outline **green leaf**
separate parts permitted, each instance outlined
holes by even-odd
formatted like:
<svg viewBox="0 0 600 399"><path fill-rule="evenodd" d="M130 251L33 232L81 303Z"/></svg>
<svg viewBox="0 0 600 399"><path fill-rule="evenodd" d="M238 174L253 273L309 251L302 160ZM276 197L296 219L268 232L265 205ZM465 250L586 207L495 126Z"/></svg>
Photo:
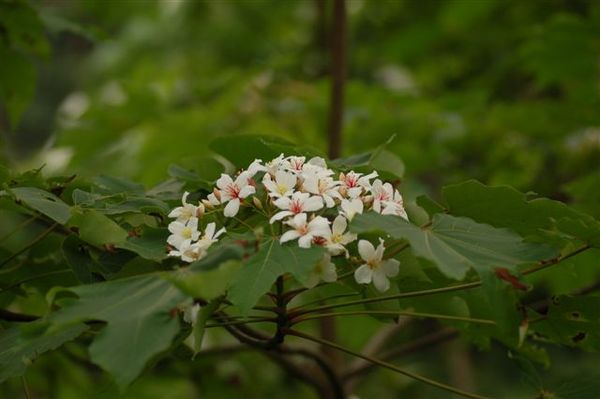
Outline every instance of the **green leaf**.
<svg viewBox="0 0 600 399"><path fill-rule="evenodd" d="M415 254L434 262L443 274L451 278L462 279L469 269L473 268L480 273L499 267L503 267L515 270L515 266L523 263L545 259L555 256L555 251L546 246L533 243L525 243L517 234L505 229L497 229L491 226L477 223L470 219L442 214L434 215L431 227L425 228L420 228L407 222L403 219L398 217L380 215L374 212L370 212L355 217L351 224L351 230L358 233L373 231L384 231L394 238L408 240Z"/></svg>
<svg viewBox="0 0 600 399"><path fill-rule="evenodd" d="M22 1L4 1L0 3L0 25L11 47L20 49L37 55L44 56L49 55L50 47L48 41L45 36L44 27L36 11L28 2ZM0 57L4 62L5 58Z"/></svg>
<svg viewBox="0 0 600 399"><path fill-rule="evenodd" d="M18 326L7 329L0 332L0 383L4 382L8 378L20 376L24 374L28 365L36 358L43 353L54 349L75 338L89 328L84 324L79 323L61 326L54 328L47 328L48 324L44 321L36 321L22 326Z"/></svg>
<svg viewBox="0 0 600 399"><path fill-rule="evenodd" d="M144 195L144 186L138 183L133 182L123 178L116 177L110 176L102 175L94 178L93 180L100 193L105 194L109 194L126 193L131 194Z"/></svg>
<svg viewBox="0 0 600 399"><path fill-rule="evenodd" d="M63 242L62 249L63 255L68 264L71 268L73 273L80 282L84 284L88 284L104 280L100 276L105 275L101 265L91 257L87 248L84 242L74 235L69 235Z"/></svg>
<svg viewBox="0 0 600 399"><path fill-rule="evenodd" d="M139 236L128 237L126 241L116 244L116 247L129 250L136 253L142 257L153 261L160 262L167 257L166 246L166 241L169 234L167 229L154 228L146 226L144 226Z"/></svg>
<svg viewBox="0 0 600 399"><path fill-rule="evenodd" d="M42 213L61 224L65 224L71 216L70 207L59 198L53 194L37 188L31 187L20 187L10 189L17 199L32 208Z"/></svg>
<svg viewBox="0 0 600 399"><path fill-rule="evenodd" d="M308 275L315 264L322 258L324 251L323 247L312 247L308 249L300 248L295 244L282 245L276 240L272 240L263 243L256 254L251 257L242 267L230 290L230 300L240 309L243 314L247 314L258 301L260 297L268 291L279 276L289 272L293 274L299 281L303 281Z"/></svg>
<svg viewBox="0 0 600 399"><path fill-rule="evenodd" d="M175 273L166 277L170 281L184 293L194 298L201 298L207 300L211 300L224 294L237 274L240 267L240 263L232 260L218 265L220 267L195 271L190 268L182 268Z"/></svg>
<svg viewBox="0 0 600 399"><path fill-rule="evenodd" d="M86 320L98 320L108 322L95 338L89 349L91 360L113 375L121 390L132 382L143 369L147 361L170 346L172 340L179 330L178 318L172 314L172 310L185 299L185 295L159 275L155 274L69 288L64 290L76 294L78 298L64 298L56 302L62 307L50 316L50 321L58 326Z"/></svg>
<svg viewBox="0 0 600 399"><path fill-rule="evenodd" d="M207 255L201 259L193 263L189 266L190 270L197 272L210 270L218 267L222 264L230 260L240 260L244 253L243 248L239 245L231 243L221 243L214 246L209 250Z"/></svg>
<svg viewBox="0 0 600 399"><path fill-rule="evenodd" d="M594 226L593 218L572 209L560 202L542 198L528 201L526 195L508 186L489 187L473 180L458 184L443 187L443 195L451 214L459 216L465 216L482 223L486 223L498 227L507 227L519 233L524 237L535 235L541 230L547 230L553 228L553 221L562 218L580 219Z"/></svg>
<svg viewBox="0 0 600 399"><path fill-rule="evenodd" d="M547 315L541 320L531 324L531 329L538 333L554 341L568 346L580 348L589 351L600 351L600 297L596 296L580 296L576 297L564 296L555 296L551 301Z"/></svg>
<svg viewBox="0 0 600 399"><path fill-rule="evenodd" d="M400 179L403 177L405 169L404 162L395 154L385 148L395 139L395 135L373 150L346 158L340 158L330 162L337 167L346 170L352 170L363 173L369 173L376 169L379 172L380 178L385 180Z"/></svg>
<svg viewBox="0 0 600 399"><path fill-rule="evenodd" d="M79 229L79 235L81 239L93 245L100 246L107 244L116 244L125 242L129 234L115 222L106 216L96 211L90 210L84 210L83 212L74 214L69 223L70 225L75 226Z"/></svg>
<svg viewBox="0 0 600 399"><path fill-rule="evenodd" d="M210 302L205 306L201 307L198 313L197 318L192 331L194 342L193 348L194 352L194 357L200 352L205 331L205 326L207 322L212 315L218 308L222 301L219 299L215 299Z"/></svg>

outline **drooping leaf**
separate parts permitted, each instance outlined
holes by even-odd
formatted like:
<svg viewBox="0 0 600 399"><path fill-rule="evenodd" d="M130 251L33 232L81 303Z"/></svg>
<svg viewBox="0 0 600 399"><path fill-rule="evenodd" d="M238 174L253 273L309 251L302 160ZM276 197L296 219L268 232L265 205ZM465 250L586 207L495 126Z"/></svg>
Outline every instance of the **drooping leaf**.
<svg viewBox="0 0 600 399"><path fill-rule="evenodd" d="M79 323L61 326L54 328L49 328L45 321L36 321L23 326L17 326L4 330L0 331L0 383L4 382L8 378L20 376L24 374L28 365L40 355L45 352L52 350L75 338L89 328L85 324Z"/></svg>
<svg viewBox="0 0 600 399"><path fill-rule="evenodd" d="M62 249L63 255L68 264L71 268L74 274L81 283L87 284L102 281L101 275L104 274L100 263L99 263L91 257L87 248L84 242L74 235L69 235L63 242Z"/></svg>
<svg viewBox="0 0 600 399"><path fill-rule="evenodd" d="M24 203L28 206L44 214L60 224L65 224L71 216L70 207L59 198L53 194L35 187L17 187L10 190L16 198Z"/></svg>
<svg viewBox="0 0 600 399"><path fill-rule="evenodd" d="M78 297L63 298L57 301L61 308L50 316L51 323L58 326L86 320L99 320L107 323L95 338L89 349L92 361L113 375L117 383L122 389L132 382L143 369L148 360L170 346L172 340L179 330L179 321L171 311L186 298L177 288L157 274L153 274L65 289Z"/></svg>
<svg viewBox="0 0 600 399"><path fill-rule="evenodd" d="M242 267L230 290L230 299L245 315L255 305L261 296L267 292L279 276L289 272L293 274L299 281L303 281L316 263L322 258L324 249L320 247L312 247L308 249L300 248L294 244L282 245L276 240L270 240L262 244L258 252L251 257Z"/></svg>
<svg viewBox="0 0 600 399"><path fill-rule="evenodd" d="M470 219L442 214L435 214L431 227L421 228L410 223L399 217L379 215L373 211L365 214L356 216L352 222L351 228L354 232L361 233L371 231L383 231L394 238L408 240L415 254L434 262L440 270L449 277L462 280L469 269L473 268L480 273L499 267L513 269L520 264L554 257L556 252L547 246L533 243L525 243L517 234L505 229L498 229L491 226L477 223Z"/></svg>

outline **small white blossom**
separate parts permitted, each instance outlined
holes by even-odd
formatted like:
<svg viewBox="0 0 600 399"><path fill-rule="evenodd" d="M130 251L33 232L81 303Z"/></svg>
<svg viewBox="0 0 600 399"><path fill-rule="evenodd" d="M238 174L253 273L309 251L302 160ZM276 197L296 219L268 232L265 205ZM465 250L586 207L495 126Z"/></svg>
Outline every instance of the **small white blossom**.
<svg viewBox="0 0 600 399"><path fill-rule="evenodd" d="M356 198L361 195L363 191L367 191L371 189L371 185L370 180L378 176L378 173L375 171L369 174L364 176L360 173L356 173L353 171L351 171L346 174L341 173L339 177L340 183L341 181L340 191L346 195L350 198Z"/></svg>
<svg viewBox="0 0 600 399"><path fill-rule="evenodd" d="M225 233L225 228L222 228L216 231L216 224L213 222L208 223L205 229L204 234L198 241L198 245L204 249L208 249L212 244L218 241L218 237Z"/></svg>
<svg viewBox="0 0 600 399"><path fill-rule="evenodd" d="M358 267L354 274L355 280L360 284L368 284L372 282L377 290L381 292L387 291L390 287L389 278L397 275L399 271L399 266L400 262L394 259L382 260L385 247L384 242L380 237L380 243L376 250L368 240L360 240L358 244L358 248L360 256L366 263Z"/></svg>
<svg viewBox="0 0 600 399"><path fill-rule="evenodd" d="M266 172L271 175L273 176L275 175L277 171L281 170L286 171L290 169L290 164L288 160L284 158L284 154L280 154L279 156L270 161L265 164Z"/></svg>
<svg viewBox="0 0 600 399"><path fill-rule="evenodd" d="M303 156L291 156L287 158L287 162L288 160L290 167L289 165L290 170L296 173L302 173L306 158Z"/></svg>
<svg viewBox="0 0 600 399"><path fill-rule="evenodd" d="M326 239L325 246L331 255L339 255L343 253L348 257L348 251L344 246L358 239L355 233L346 232L347 224L346 218L339 214L334 220L331 230L325 238Z"/></svg>
<svg viewBox="0 0 600 399"><path fill-rule="evenodd" d="M184 192L182 199L182 206L176 208L171 211L168 216L170 218L175 218L179 222L185 223L193 217L197 217L199 213L203 213L203 207L200 203L201 209L199 207L192 204L187 203L187 198L190 192Z"/></svg>
<svg viewBox="0 0 600 399"><path fill-rule="evenodd" d="M169 251L169 256L180 257L184 261L190 263L196 261L200 259L206 255L206 249L198 243L191 243L191 241L185 241L177 249Z"/></svg>
<svg viewBox="0 0 600 399"><path fill-rule="evenodd" d="M254 176L256 173L261 172L265 172L267 171L267 167L266 167L262 164L262 160L258 159L256 159L248 166L247 171L250 177Z"/></svg>
<svg viewBox="0 0 600 399"><path fill-rule="evenodd" d="M293 174L282 170L278 170L280 171L275 172L275 178L274 182L270 174L265 174L262 181L262 182L265 187L269 193L267 194L273 198L288 197L292 195L294 191L297 181L297 177Z"/></svg>
<svg viewBox="0 0 600 399"><path fill-rule="evenodd" d="M286 217L306 212L313 212L323 208L323 201L321 197L317 196L312 196L308 193L294 192L291 197L281 197L274 202L275 206L282 210L274 215L270 220L271 224Z"/></svg>
<svg viewBox="0 0 600 399"><path fill-rule="evenodd" d="M384 183L378 179L374 181L374 182L371 188L371 193L373 198L373 202L372 206L373 210L378 213L382 213L384 207L386 202L392 200L394 196L394 191L393 186L389 183Z"/></svg>
<svg viewBox="0 0 600 399"><path fill-rule="evenodd" d="M198 230L198 219L195 217L191 217L187 223L183 223L178 221L171 222L168 227L168 229L172 234L168 237L167 242L175 248L180 249L184 243L190 245L192 241L196 241L201 233Z"/></svg>
<svg viewBox="0 0 600 399"><path fill-rule="evenodd" d="M255 193L255 187L249 183L251 177L249 173L246 171L239 174L235 181L228 174L222 174L216 183L220 191L220 202L223 204L227 203L224 210L224 215L227 217L233 217L238 213L241 201L248 196Z"/></svg>
<svg viewBox="0 0 600 399"><path fill-rule="evenodd" d="M330 177L320 176L316 174L304 177L303 187L306 191L312 194L318 195L322 198L327 208L331 208L335 206L335 199L341 200L341 196L337 188L339 184Z"/></svg>
<svg viewBox="0 0 600 399"><path fill-rule="evenodd" d="M403 199L401 195L398 190L395 190L392 198L388 201L384 201L384 207L381 213L384 215L394 215L399 216L407 220L409 219L403 205Z"/></svg>
<svg viewBox="0 0 600 399"><path fill-rule="evenodd" d="M320 281L329 282L335 282L337 279L337 274L335 264L331 260L331 254L325 253L322 259L313 266L313 268L306 279L302 284L307 288L312 288L316 286Z"/></svg>
<svg viewBox="0 0 600 399"><path fill-rule="evenodd" d="M346 217L350 222L356 214L363 214L364 204L360 198L355 198L351 200L342 199L341 204L342 211L340 213Z"/></svg>
<svg viewBox="0 0 600 399"><path fill-rule="evenodd" d="M290 220L284 223L293 228L293 230L286 231L280 238L280 242L284 243L288 241L298 239L298 246L304 248L309 248L314 238L326 236L329 232L329 222L326 218L319 216L316 217L307 223L307 213L300 213Z"/></svg>

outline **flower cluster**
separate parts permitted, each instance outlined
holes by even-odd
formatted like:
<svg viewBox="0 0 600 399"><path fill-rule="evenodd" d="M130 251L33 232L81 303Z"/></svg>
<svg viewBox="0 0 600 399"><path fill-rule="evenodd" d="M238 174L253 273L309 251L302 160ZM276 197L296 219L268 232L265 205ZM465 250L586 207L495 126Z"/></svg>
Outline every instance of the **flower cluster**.
<svg viewBox="0 0 600 399"><path fill-rule="evenodd" d="M188 262L200 259L209 247L225 230L216 231L215 222L207 224L202 235L197 223L207 209L216 210L221 209L225 218L235 218L242 208L249 208L263 215L271 225L279 225L282 233L279 238L281 243L294 242L301 248L309 248L314 245L322 246L328 250L323 259L314 266L312 274L303 284L308 287L315 286L320 281L331 282L337 279L336 267L331 259L335 256L350 257L348 245L357 240L357 235L348 231L348 223L355 215L371 210L381 214L398 216L407 219L401 194L391 184L380 180L376 171L365 175L353 171L337 174L328 167L324 159L317 157L308 160L302 156L287 156L282 155L268 162L256 160L234 178L224 173L217 181L213 192L195 206L186 202L188 193L183 196L182 205L171 212L169 217L177 219L169 225L170 236L167 241L173 248L170 254ZM362 260L354 275L357 282L363 284L373 283L378 290L384 291L389 288L389 277L397 276L399 262L392 259L383 260L384 243L381 239L376 249L368 240L359 240L358 252Z"/></svg>

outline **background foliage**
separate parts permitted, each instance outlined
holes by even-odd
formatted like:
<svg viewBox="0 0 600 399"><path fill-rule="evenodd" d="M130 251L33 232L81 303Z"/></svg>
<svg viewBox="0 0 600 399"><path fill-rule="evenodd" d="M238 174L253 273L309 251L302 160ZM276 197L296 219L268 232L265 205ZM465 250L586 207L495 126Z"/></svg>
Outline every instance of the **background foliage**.
<svg viewBox="0 0 600 399"><path fill-rule="evenodd" d="M327 59L328 3L316 1L123 1L118 3L90 0L79 2L0 2L0 42L1 154L3 183L46 190L71 200L81 211L68 227L78 226L81 240L95 247L124 239L128 228L145 223L177 201L176 188L205 188L225 167L211 155L216 151L235 162L248 163L237 154L227 157L232 142L211 140L237 134L269 134L324 152L329 86ZM349 0L349 52L343 152L346 157L380 145L396 134L386 149L404 160L403 195L412 202L423 193L451 209L451 214L514 230L526 238L550 227L544 224L519 225L519 221L547 208L527 202L534 193L568 203L574 209L600 218L600 114L599 69L600 5L593 1L451 1L437 2ZM559 386L576 376L593 380L598 355L552 346L545 348L553 359L533 348L537 372L522 372L530 363L508 358L506 348L495 343L484 354L460 341L407 356L402 362L439 379L462 381L502 397L529 397L543 386L568 393L570 386ZM164 255L149 243L165 242L159 229L147 228L139 242L130 239L126 244L141 256L132 265L125 250L81 262L80 242L53 234L41 238L25 256L36 270L2 269L0 303L34 314L45 313L51 288L127 276L141 270L153 270ZM199 391L204 397L249 396L307 397L313 393L259 356L249 352L217 362L207 356L190 363L188 355L175 352L160 360L125 393L129 397L193 397ZM73 343L36 361L26 373L32 391L55 398L112 397L118 389L111 378L92 365L80 366L87 354L84 348ZM593 250L530 277L537 290L525 294L530 302L551 294L570 294L599 278L598 251ZM0 252L5 260L45 231L47 226L32 224L10 233L27 220L3 196ZM399 390L411 397L442 397L446 395L384 371L371 374L358 393L392 398ZM62 225L70 214L45 193L13 188L12 195ZM342 343L358 347L381 325L374 319L338 319ZM0 387L1 396L22 396L21 380L14 377ZM527 195L508 189L487 190L474 183L440 188L472 178L489 185L509 184ZM461 314L472 298L448 297L446 312ZM64 178L45 180L36 173L16 174L42 165L45 177L79 175L75 188ZM404 331L398 341L420 336L437 325L426 323ZM553 318L567 317L571 304L558 300L550 311ZM585 307L588 321L599 323L593 302ZM418 288L424 282L409 274L405 287ZM434 202L421 197L418 203L433 215ZM99 344L89 349L92 357L108 350ZM598 385L580 383L593 398ZM65 262L82 266L64 276ZM155 186L170 177L179 183L175 186ZM577 230L568 220L562 222L562 232ZM206 338L219 345L224 337L209 333ZM456 375L457 363L474 375ZM110 178L109 174L138 181L141 185ZM43 274L47 277L23 284L23 280ZM158 333L172 334L168 321ZM511 205L500 209L494 206L500 199ZM481 339L478 347L489 347L489 339ZM85 308L77 311L89 314L99 310ZM442 278L430 273L420 279ZM575 328L557 336L572 336ZM104 321L119 317L108 313Z"/></svg>

